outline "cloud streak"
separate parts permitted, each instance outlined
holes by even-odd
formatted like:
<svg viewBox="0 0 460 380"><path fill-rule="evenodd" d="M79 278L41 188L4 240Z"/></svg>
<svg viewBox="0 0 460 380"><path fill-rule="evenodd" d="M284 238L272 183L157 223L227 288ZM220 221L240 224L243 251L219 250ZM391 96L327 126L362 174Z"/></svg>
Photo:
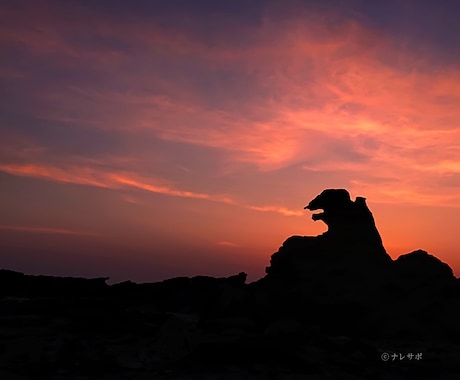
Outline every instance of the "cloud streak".
<svg viewBox="0 0 460 380"><path fill-rule="evenodd" d="M106 235L94 232L83 231L68 229L49 227L37 227L29 226L7 225L0 225L0 230L4 230L24 232L46 234L69 235L83 236L87 236L102 237Z"/></svg>
<svg viewBox="0 0 460 380"><path fill-rule="evenodd" d="M290 209L284 207L274 206L247 206L247 208L253 210L263 212L275 212L285 216L304 216L304 213L301 211L290 210Z"/></svg>
<svg viewBox="0 0 460 380"><path fill-rule="evenodd" d="M278 213L284 216L303 216L302 211L295 211L284 207L274 206L259 206L243 205L230 197L225 195L201 193L177 189L169 185L165 185L163 180L148 178L141 178L125 173L118 173L106 172L88 167L73 167L59 168L46 165L30 165L11 164L7 165L0 165L0 171L17 176L22 176L38 178L55 182L90 186L120 190L118 189L132 188L163 195L204 200L232 205L242 206L248 209L263 212L273 212ZM129 203L134 203L131 198L122 197Z"/></svg>
<svg viewBox="0 0 460 380"><path fill-rule="evenodd" d="M220 241L215 244L219 246L230 247L235 247L233 248L239 247L239 245L235 243L227 241Z"/></svg>
<svg viewBox="0 0 460 380"><path fill-rule="evenodd" d="M148 192L180 197L210 200L231 204L234 201L229 197L188 191L184 191L160 184L155 184L155 182L161 183L164 182L153 179L139 179L126 173L109 173L89 167L72 167L60 168L47 165L30 165L10 164L8 165L0 165L0 171L15 175L39 178L64 183L69 183L81 185L86 185L111 189L118 189L128 187L140 189Z"/></svg>

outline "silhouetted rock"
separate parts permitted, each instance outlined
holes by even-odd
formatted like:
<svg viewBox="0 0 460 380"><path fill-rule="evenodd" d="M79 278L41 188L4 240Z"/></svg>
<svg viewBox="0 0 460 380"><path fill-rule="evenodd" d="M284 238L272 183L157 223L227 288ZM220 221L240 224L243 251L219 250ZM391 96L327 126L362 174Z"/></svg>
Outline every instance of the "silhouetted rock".
<svg viewBox="0 0 460 380"><path fill-rule="evenodd" d="M398 275L413 279L414 278L424 278L431 281L439 279L447 279L451 280L455 278L451 269L448 264L444 263L434 256L429 254L423 250L417 250L407 254L399 256L395 261L395 269Z"/></svg>
<svg viewBox="0 0 460 380"><path fill-rule="evenodd" d="M311 201L305 208L313 211L321 209L324 212L311 215L313 220L322 220L328 225L328 231L322 236L328 239L328 243L333 246L334 249L338 248L343 252L354 254L372 255L376 260L379 259L383 262L388 262L392 259L387 255L383 246L381 238L376 228L373 216L366 204L365 198L361 197L357 197L355 201L351 201L349 193L344 189L327 189Z"/></svg>
<svg viewBox="0 0 460 380"><path fill-rule="evenodd" d="M448 265L422 250L403 255L393 262L386 253L372 215L362 196L353 201L345 189L329 189L313 199L306 208L323 211L312 218L326 222L329 230L320 236L291 236L272 257L266 277L247 285L245 272L221 279L208 276L178 277L155 283L137 284L129 281L108 286L105 278L91 279L27 275L0 269L0 377L6 379L120 379L292 379L356 379L379 378L460 379L460 283ZM407 353L422 353L423 360L407 359ZM381 360L387 355L396 354L395 359Z"/></svg>
<svg viewBox="0 0 460 380"><path fill-rule="evenodd" d="M21 273L7 270L0 270L0 295L30 296L49 295L62 295L67 296L71 295L102 294L109 288L106 282L109 278L96 278L90 279L70 277L38 276L25 275Z"/></svg>
<svg viewBox="0 0 460 380"><path fill-rule="evenodd" d="M394 262L386 253L372 215L363 197L359 197L353 202L345 189L331 189L323 191L305 207L313 211L324 210L312 216L313 220L323 220L327 225L329 230L319 236L292 236L285 241L278 251L272 255L266 276L255 284L254 293L264 300L258 307L265 316L265 322L269 327L278 320L297 318L319 326L324 333L380 337L398 332L406 336L419 334L431 324L441 324L444 320L436 310L449 309L449 315L456 315L456 304L460 290L450 267L422 250L402 256ZM420 319L421 314L431 316L424 321ZM426 307L427 303L431 307L430 312ZM340 315L340 320L334 317Z"/></svg>
<svg viewBox="0 0 460 380"><path fill-rule="evenodd" d="M329 189L324 191L306 206L310 210L323 209L322 213L313 214L312 219L325 221L329 230L319 236L292 236L285 241L279 251L272 255L270 265L266 270L267 274L267 279L284 283L312 282L319 292L332 286L339 290L351 283L361 284L375 279L389 271L392 265L392 261L383 247L381 238L376 228L373 217L365 202L365 198L359 197L353 202L350 198L349 193L343 189Z"/></svg>

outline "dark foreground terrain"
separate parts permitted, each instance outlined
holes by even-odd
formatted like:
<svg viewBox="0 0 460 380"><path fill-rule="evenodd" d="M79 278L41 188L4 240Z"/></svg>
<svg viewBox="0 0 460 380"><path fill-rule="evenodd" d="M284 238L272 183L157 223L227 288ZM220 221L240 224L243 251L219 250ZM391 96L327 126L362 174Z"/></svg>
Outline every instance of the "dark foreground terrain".
<svg viewBox="0 0 460 380"><path fill-rule="evenodd" d="M128 282L108 286L105 278L92 279L31 276L0 269L0 379L293 379L460 379L460 283L448 265L421 250L404 255L393 261L386 253L364 198L351 199L345 190L325 190L305 208L325 211L314 215L312 219L324 221L330 229L318 237L291 236L271 258L266 277L247 285L245 273L226 278L203 277L176 278L156 283L137 284Z"/></svg>

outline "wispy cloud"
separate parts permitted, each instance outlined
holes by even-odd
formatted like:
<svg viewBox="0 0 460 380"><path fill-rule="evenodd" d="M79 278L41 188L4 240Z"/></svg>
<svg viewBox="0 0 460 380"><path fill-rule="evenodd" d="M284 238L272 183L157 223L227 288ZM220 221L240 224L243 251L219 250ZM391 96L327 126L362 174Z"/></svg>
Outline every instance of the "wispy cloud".
<svg viewBox="0 0 460 380"><path fill-rule="evenodd" d="M47 165L24 165L16 164L0 165L0 171L14 175L39 178L56 182L100 187L110 189L119 189L134 188L149 192L171 196L189 198L199 199L239 206L249 209L261 212L274 212L286 216L303 216L303 212L289 209L285 207L275 206L259 206L245 205L233 199L227 195L201 193L177 189L169 185L164 185L165 181L151 178L143 178L137 177L131 174L107 172L88 167L74 167L59 168ZM130 203L137 203L131 196L122 195L124 200Z"/></svg>
<svg viewBox="0 0 460 380"><path fill-rule="evenodd" d="M374 194L380 194L375 176L392 179L390 186L399 186L402 191L421 194L436 203L436 192L448 191L441 184L448 181L451 189L460 185L452 176L459 171L460 119L460 71L456 65L441 65L428 54L422 57L404 43L367 24L307 6L296 4L286 11L286 17L280 18L276 7L267 7L261 23L240 29L236 33L252 36L242 42L223 30L217 39L200 34L194 22L165 29L143 18L134 23L109 17L94 22L87 8L75 5L69 10L51 8L46 11L33 7L23 14L11 8L3 25L3 44L24 46L26 57L39 55L63 70L74 70L78 66L93 78L96 72L102 82L70 80L64 86L45 83L39 92L33 94L35 115L59 123L67 123L74 131L101 130L108 134L114 131L148 140L153 138L213 149L225 156L228 163L238 163L262 171L277 171L297 164L309 171L331 175L337 172L347 173L351 183L367 184ZM9 164L9 173L33 171L42 178L57 178L61 181L105 187L131 187L154 193L229 203L235 202L230 196L185 190L176 185L134 175L127 170L108 174L75 169L71 179L66 169L30 167L15 168ZM301 215L296 211L264 205L259 211L277 212L284 215ZM85 19L91 24L91 39L76 38ZM424 183L430 179L440 184L428 190ZM24 28L16 21L25 17L29 22ZM126 43L139 55L128 54ZM99 48L88 41L99 40ZM118 26L124 24L123 34Z"/></svg>
<svg viewBox="0 0 460 380"><path fill-rule="evenodd" d="M274 206L245 206L249 209L262 212L275 212L285 216L304 216L304 213L301 211L292 210L284 207Z"/></svg>
<svg viewBox="0 0 460 380"><path fill-rule="evenodd" d="M219 241L221 242L217 242L216 245L230 247L239 247L239 245L235 243L227 241Z"/></svg>
<svg viewBox="0 0 460 380"><path fill-rule="evenodd" d="M433 206L438 207L460 208L460 195L458 195L458 187L460 178L457 178L457 186L444 186L443 190L441 193L438 186L427 186L424 180L413 183L413 180L392 182L393 181L375 183L371 180L351 180L349 189L356 194L362 194L375 202L399 205Z"/></svg>
<svg viewBox="0 0 460 380"><path fill-rule="evenodd" d="M75 230L50 227L35 227L31 226L9 225L0 225L0 230L7 230L24 232L37 233L50 234L67 235L90 236L99 236L101 237L106 235L94 232L92 232Z"/></svg>
<svg viewBox="0 0 460 380"><path fill-rule="evenodd" d="M147 191L154 193L158 193L173 196L191 198L202 199L221 202L231 204L235 202L231 198L226 196L212 195L204 193L200 193L188 191L180 190L165 186L160 186L148 184L128 177L117 174L109 174L109 178L111 178L115 183L141 189Z"/></svg>
<svg viewBox="0 0 460 380"><path fill-rule="evenodd" d="M90 167L70 167L60 168L47 165L22 164L9 164L5 165L0 165L0 171L15 175L40 178L63 183L68 183L114 189L118 189L127 187L131 187L154 193L180 197L202 199L231 204L235 202L229 197L224 195L214 195L181 190L162 184L166 181L149 178L141 178L125 173L118 173L106 172Z"/></svg>
<svg viewBox="0 0 460 380"><path fill-rule="evenodd" d="M205 68L211 68L210 75L218 75L220 71L213 68L217 61L225 65L225 69L247 77L256 96L254 100L248 103L223 98L218 107L209 108L207 99L211 94L197 87L195 82L189 78L180 78L181 83L162 80L151 73L145 76L148 67L138 67L144 83L161 84L161 93L130 90L110 91L69 85L82 96L97 100L97 107L101 107L102 99L134 108L138 116L129 120L129 128L134 130L139 126L153 129L164 138L246 152L244 159L266 166L292 162L306 142L298 143L299 131L315 131L351 137L364 133L379 135L386 133L403 133L426 128L434 130L453 128L460 114L456 107L451 107L460 97L460 71L454 67L436 70L373 29L353 21L336 19L332 25L323 22L326 15L314 10L299 9L295 17L295 12L289 15L289 22L279 22L276 14L267 13L261 25L253 31L255 36L244 45L236 44L228 35L221 45L205 44L190 30L186 34L180 26L166 31L154 24L141 21L135 24L127 23L121 34L116 22L108 18L94 25L93 32L96 36L135 41L149 52L161 51L168 60L182 54L193 57ZM32 27L27 38L20 39L22 43L37 44L37 51L46 51L43 46L61 46L55 40L59 38L74 49L80 49L74 58L78 58L89 46L76 44L71 37L80 27L81 20L88 16L88 11L81 7L74 12L66 12L64 18L53 9L32 15L42 17L53 30L67 33L37 33ZM126 80L140 81L133 73L124 73L127 79L117 78L117 83ZM19 38L20 34L11 32L6 39ZM147 54L147 63L155 65L155 60ZM259 120L251 120L251 115L257 114ZM155 122L159 117L168 124ZM232 105L240 107L238 115ZM451 122L433 123L442 119ZM112 127L121 126L116 121ZM17 27L14 22L8 28Z"/></svg>
<svg viewBox="0 0 460 380"><path fill-rule="evenodd" d="M144 82L161 89L159 93L132 90L128 93L124 90L116 91L72 86L67 94L58 94L66 102L58 108L63 110L86 99L83 105L101 116L98 124L102 128L120 128L128 132L151 131L163 139L221 149L227 152L231 160L253 164L263 170L272 170L313 159L323 152L331 160L348 165L367 166L378 160L397 161L392 148L400 148L399 157L410 159L414 150L423 151L429 142L440 148L459 139L457 127L460 113L455 105L460 98L460 71L455 66L438 70L368 27L349 21L341 21L331 28L310 16L308 24L299 17L281 25L268 16L248 46L238 47L227 42L220 46L208 46L195 40L193 34L185 35L176 30L167 33L152 26L149 35L162 42L157 49L164 49L165 56L172 59L181 52L193 57L205 68L213 67L221 59L227 69L248 77L254 96L253 100L245 100L242 83L231 90L241 93L242 100L223 99L217 106L210 107L208 98L216 94L200 89L190 78L162 80L150 74L143 77ZM354 151L334 154L337 139L352 147ZM366 162L356 162L354 153L377 154L375 158ZM147 43L139 31L149 27L145 24L141 29L131 28L130 37ZM443 149L438 149L438 153L430 158L434 161L444 159ZM105 26L105 33L116 34L110 23ZM374 140L374 146L366 146L365 138ZM229 90L224 86L236 86L225 82L218 91ZM127 73L128 80L138 81L131 73ZM219 75L219 71L213 68L209 75ZM126 106L131 110L127 113L119 114ZM148 63L156 64L152 57L147 57ZM142 73L147 69L140 67L138 72ZM317 160L318 168L324 163ZM111 108L112 112L100 112ZM452 133L443 135L442 131Z"/></svg>

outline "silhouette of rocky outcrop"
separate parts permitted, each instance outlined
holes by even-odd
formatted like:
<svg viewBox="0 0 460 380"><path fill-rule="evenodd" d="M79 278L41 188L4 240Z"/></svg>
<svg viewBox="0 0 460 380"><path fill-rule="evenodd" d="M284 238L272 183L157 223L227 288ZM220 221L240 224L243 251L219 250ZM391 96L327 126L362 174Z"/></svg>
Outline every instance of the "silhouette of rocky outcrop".
<svg viewBox="0 0 460 380"><path fill-rule="evenodd" d="M417 250L408 254L402 255L395 261L395 269L399 275L409 278L425 279L430 281L434 281L438 279L444 279L451 280L453 277L453 271L447 264L442 262L434 256L429 254L425 251L421 250Z"/></svg>
<svg viewBox="0 0 460 380"><path fill-rule="evenodd" d="M387 255L376 227L373 216L367 206L365 198L361 197L357 197L355 201L351 201L349 193L344 189L327 189L311 201L305 208L312 211L323 209L324 211L318 214L313 214L312 219L324 221L328 227L328 231L322 236L323 240L322 244L326 245L328 249L339 250L345 254L358 255L360 254L372 257L376 260L386 263L390 262L391 258Z"/></svg>
<svg viewBox="0 0 460 380"><path fill-rule="evenodd" d="M375 287L380 285L384 278L390 275L393 263L383 246L381 238L377 230L372 214L366 205L365 198L359 197L353 202L347 190L341 189L329 189L324 191L310 202L305 208L314 211L322 208L323 212L313 214L313 220L320 220L326 223L329 230L319 236L293 236L287 239L277 252L271 256L270 267L266 268L267 277L263 280L279 290L287 287L297 287L302 286L303 292L308 294L308 299L325 299L325 294L329 294L329 299L334 298L339 302L365 297L375 291Z"/></svg>
<svg viewBox="0 0 460 380"><path fill-rule="evenodd" d="M292 236L272 255L266 277L247 285L245 272L224 279L205 276L180 277L154 283L137 284L130 281L108 286L105 278L88 279L27 275L0 269L0 348L0 379L120 379L311 379L316 378L345 379L389 378L460 379L460 285L449 266L421 249L405 255L393 261L385 251L372 214L361 196L352 201L348 192L342 189L327 189L305 206L310 211L324 210L312 218L327 223L328 231L319 236Z"/></svg>
<svg viewBox="0 0 460 380"><path fill-rule="evenodd" d="M0 270L0 296L56 296L80 296L102 294L107 290L108 286L105 282L110 278L95 278L91 279L67 277L39 276L32 276L8 270Z"/></svg>

